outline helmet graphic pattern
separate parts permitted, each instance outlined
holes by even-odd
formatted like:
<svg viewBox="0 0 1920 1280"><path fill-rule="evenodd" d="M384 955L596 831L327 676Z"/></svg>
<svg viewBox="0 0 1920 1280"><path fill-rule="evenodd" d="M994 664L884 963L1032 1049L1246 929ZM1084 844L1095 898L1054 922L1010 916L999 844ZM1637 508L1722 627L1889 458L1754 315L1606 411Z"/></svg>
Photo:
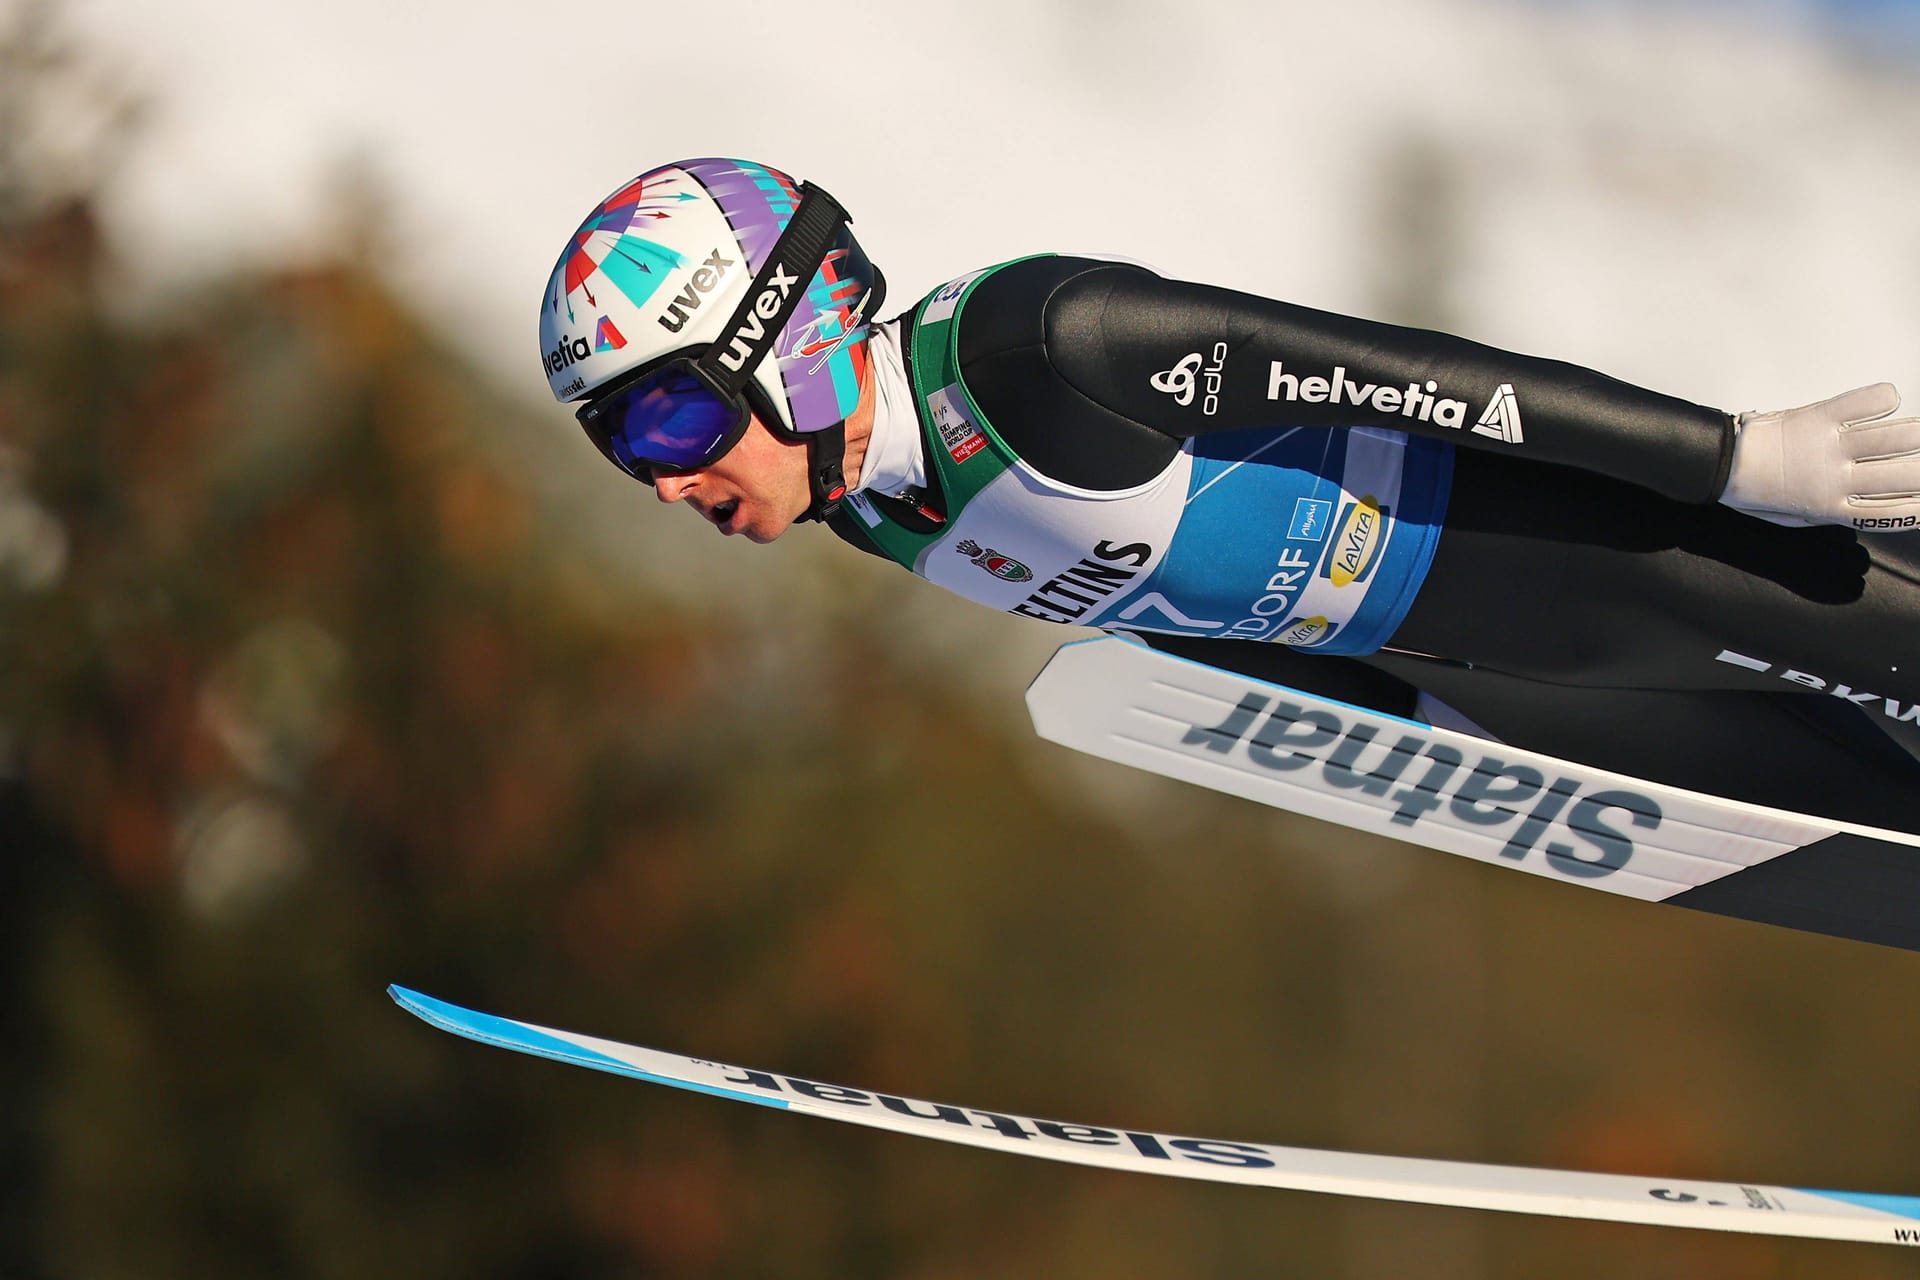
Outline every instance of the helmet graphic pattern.
<svg viewBox="0 0 1920 1280"><path fill-rule="evenodd" d="M798 184L785 173L739 159L695 159L650 170L622 186L599 204L571 236L549 280L541 316L542 357L555 398L574 401L631 369L680 352L693 353L715 341L799 204ZM755 382L780 419L768 425L794 435L833 427L854 410L868 361L867 335L878 275L850 231L844 231L810 282L770 357L755 372Z"/></svg>
<svg viewBox="0 0 1920 1280"><path fill-rule="evenodd" d="M644 227L649 219L666 219L671 205L698 198L689 191L649 198L645 193L651 174L632 181L601 203L573 235L556 274L564 283L552 300L567 307L568 319L575 319L571 299L578 292L591 308L599 305L592 288L596 272L615 288L635 307L643 306L670 272L684 263L681 255L667 246L634 233L635 226Z"/></svg>

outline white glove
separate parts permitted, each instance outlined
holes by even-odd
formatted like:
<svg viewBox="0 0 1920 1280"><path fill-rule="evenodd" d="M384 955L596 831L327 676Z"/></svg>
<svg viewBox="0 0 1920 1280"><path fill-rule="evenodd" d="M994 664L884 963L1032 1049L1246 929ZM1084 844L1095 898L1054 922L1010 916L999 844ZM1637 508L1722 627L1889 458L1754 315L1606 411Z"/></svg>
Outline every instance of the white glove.
<svg viewBox="0 0 1920 1280"><path fill-rule="evenodd" d="M1900 406L1900 394L1891 383L1877 383L1801 409L1739 415L1729 478L1719 502L1777 524L1795 526L1826 524L1848 525L1863 531L1920 530L1920 418L1888 419Z"/></svg>

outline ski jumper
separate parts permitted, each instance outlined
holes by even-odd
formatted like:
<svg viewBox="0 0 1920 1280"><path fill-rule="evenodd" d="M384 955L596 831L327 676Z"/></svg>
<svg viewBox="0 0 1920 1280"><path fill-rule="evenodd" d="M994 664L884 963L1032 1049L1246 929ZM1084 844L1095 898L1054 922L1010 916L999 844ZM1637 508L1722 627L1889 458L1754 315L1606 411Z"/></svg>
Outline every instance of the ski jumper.
<svg viewBox="0 0 1920 1280"><path fill-rule="evenodd" d="M965 596L1029 618L1145 633L1150 644L1275 680L1409 714L1423 689L1498 736L1577 759L1734 796L1890 825L1920 808L1920 764L1895 743L1920 731L1920 550L1910 536L1776 526L1719 505L1736 437L1733 415L1619 382L1578 366L1501 351L1451 336L1343 317L1223 289L1164 279L1134 264L1044 255L973 273L934 291L903 319L901 338L926 465L924 487L887 494L864 484L831 523L840 536ZM1815 776L1791 779L1796 754L1753 765L1756 733L1794 743L1814 734L1839 754Z"/></svg>

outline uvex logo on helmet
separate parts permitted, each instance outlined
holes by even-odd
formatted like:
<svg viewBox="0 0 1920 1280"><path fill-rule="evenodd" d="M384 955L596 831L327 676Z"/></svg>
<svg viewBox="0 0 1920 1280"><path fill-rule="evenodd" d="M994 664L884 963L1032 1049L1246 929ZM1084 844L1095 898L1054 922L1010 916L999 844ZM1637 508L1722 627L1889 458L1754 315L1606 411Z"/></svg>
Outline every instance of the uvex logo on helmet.
<svg viewBox="0 0 1920 1280"><path fill-rule="evenodd" d="M678 333L682 330L692 314L700 308L704 295L716 287L734 261L723 256L719 249L714 249L703 265L695 270L688 285L671 300L668 311L657 318L659 324L670 332Z"/></svg>
<svg viewBox="0 0 1920 1280"><path fill-rule="evenodd" d="M795 284L799 283L798 277L788 274L783 264L775 264L769 281L755 300L744 322L737 326L728 343L728 348L719 355L719 362L730 371L739 372L756 358L767 333L765 322L778 314Z"/></svg>

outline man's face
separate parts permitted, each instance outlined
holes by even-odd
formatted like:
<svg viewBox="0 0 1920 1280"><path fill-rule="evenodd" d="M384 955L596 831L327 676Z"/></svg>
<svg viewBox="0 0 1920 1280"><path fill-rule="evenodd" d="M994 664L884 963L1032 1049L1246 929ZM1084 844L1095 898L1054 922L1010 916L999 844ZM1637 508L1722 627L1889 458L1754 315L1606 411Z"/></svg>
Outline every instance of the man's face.
<svg viewBox="0 0 1920 1280"><path fill-rule="evenodd" d="M781 535L811 504L807 445L773 436L756 415L737 445L709 466L683 472L655 468L654 489L663 502L684 502L726 535L743 534L756 543L769 543Z"/></svg>

